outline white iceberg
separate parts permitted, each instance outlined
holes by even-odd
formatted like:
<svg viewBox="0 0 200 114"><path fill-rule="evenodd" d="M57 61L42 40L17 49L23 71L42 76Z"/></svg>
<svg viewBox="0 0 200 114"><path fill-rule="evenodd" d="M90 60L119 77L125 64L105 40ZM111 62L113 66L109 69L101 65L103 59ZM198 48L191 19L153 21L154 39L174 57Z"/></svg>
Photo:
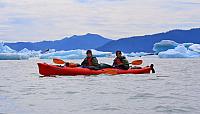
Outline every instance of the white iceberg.
<svg viewBox="0 0 200 114"><path fill-rule="evenodd" d="M12 49L6 45L5 46L3 42L0 42L0 53L12 53L16 52L16 51Z"/></svg>
<svg viewBox="0 0 200 114"><path fill-rule="evenodd" d="M39 56L41 52L42 51L29 50L26 48L23 49L17 53L19 53L24 54L30 57L39 57Z"/></svg>
<svg viewBox="0 0 200 114"><path fill-rule="evenodd" d="M111 57L112 56L112 52L105 52L99 51L92 49L91 50L92 52L95 57ZM86 50L84 50L84 55L85 57Z"/></svg>
<svg viewBox="0 0 200 114"><path fill-rule="evenodd" d="M182 44L178 45L175 49L170 49L166 51L161 52L157 55L161 58L191 58L200 57L200 54L196 52L189 50Z"/></svg>
<svg viewBox="0 0 200 114"><path fill-rule="evenodd" d="M30 53L31 51L26 48L25 48L20 51L18 52L21 53Z"/></svg>
<svg viewBox="0 0 200 114"><path fill-rule="evenodd" d="M195 52L196 52L200 53L200 44L194 44L190 46L189 45L189 49Z"/></svg>
<svg viewBox="0 0 200 114"><path fill-rule="evenodd" d="M183 44L187 49L195 43L183 43Z"/></svg>
<svg viewBox="0 0 200 114"><path fill-rule="evenodd" d="M29 56L25 54L13 53L0 53L0 60L24 60L29 59Z"/></svg>
<svg viewBox="0 0 200 114"><path fill-rule="evenodd" d="M143 56L152 55L151 53L141 52L135 52L137 53L131 52L133 53L126 54L126 56L131 57L139 57Z"/></svg>
<svg viewBox="0 0 200 114"><path fill-rule="evenodd" d="M50 59L55 58L70 59L84 59L82 58L86 57L86 50L76 49L77 50L62 51L58 51L50 53L42 54L40 55L40 59ZM112 55L112 52L103 52L92 49L92 52L95 57L108 57Z"/></svg>
<svg viewBox="0 0 200 114"><path fill-rule="evenodd" d="M63 51L57 51L55 52L42 54L40 55L40 59L50 59L55 58L70 59L79 59L83 58L83 51L78 49L78 50Z"/></svg>
<svg viewBox="0 0 200 114"><path fill-rule="evenodd" d="M29 59L29 56L27 54L21 53L16 53L18 52L5 45L3 44L5 43L0 43L0 60L20 60Z"/></svg>
<svg viewBox="0 0 200 114"><path fill-rule="evenodd" d="M154 44L153 51L155 51L156 54L160 53L158 52L167 51L169 49L173 49L179 45L179 44L174 41L170 40L161 40L163 41Z"/></svg>

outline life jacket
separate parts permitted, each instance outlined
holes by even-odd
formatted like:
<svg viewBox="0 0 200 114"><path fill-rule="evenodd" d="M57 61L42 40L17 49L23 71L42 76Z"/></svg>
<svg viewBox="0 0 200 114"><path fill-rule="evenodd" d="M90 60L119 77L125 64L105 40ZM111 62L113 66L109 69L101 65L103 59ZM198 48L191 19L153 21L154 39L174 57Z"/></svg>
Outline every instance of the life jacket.
<svg viewBox="0 0 200 114"><path fill-rule="evenodd" d="M116 57L114 61L115 65L117 65L123 64L123 63L121 59L117 57L117 59Z"/></svg>
<svg viewBox="0 0 200 114"><path fill-rule="evenodd" d="M92 60L94 58L90 57L91 58L87 57L88 66L92 66L93 65Z"/></svg>

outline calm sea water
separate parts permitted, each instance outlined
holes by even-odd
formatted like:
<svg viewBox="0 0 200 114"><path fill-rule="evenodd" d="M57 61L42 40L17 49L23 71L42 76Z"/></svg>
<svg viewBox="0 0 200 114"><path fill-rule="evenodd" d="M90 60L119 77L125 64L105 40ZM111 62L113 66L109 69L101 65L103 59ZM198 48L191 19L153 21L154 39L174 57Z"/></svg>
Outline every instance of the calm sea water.
<svg viewBox="0 0 200 114"><path fill-rule="evenodd" d="M155 63L156 74L134 75L133 74L127 75L122 75L110 76L104 75L84 77L85 76L71 77L51 77L39 78L38 69L36 63L39 62L44 62L52 63L51 60L39 60L35 59L18 61L0 61L0 114L74 114L178 114L200 114L200 59L170 59L148 58L144 58L144 65L148 65L151 63ZM100 61L111 64L112 58L101 58ZM72 60L79 63L82 60ZM130 61L138 58L129 58Z"/></svg>

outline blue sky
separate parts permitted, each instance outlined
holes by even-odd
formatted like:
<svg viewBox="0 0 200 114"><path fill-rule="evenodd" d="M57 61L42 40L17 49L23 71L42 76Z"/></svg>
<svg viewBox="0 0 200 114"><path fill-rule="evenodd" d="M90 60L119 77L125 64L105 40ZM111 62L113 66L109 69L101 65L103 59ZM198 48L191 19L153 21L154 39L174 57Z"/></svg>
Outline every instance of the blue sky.
<svg viewBox="0 0 200 114"><path fill-rule="evenodd" d="M116 39L125 37L142 35L168 31L174 29L187 29L200 27L200 0L0 0L0 41L32 41L51 40L60 39L66 36L71 36L75 34L80 35L88 33L96 33L104 36L109 38Z"/></svg>

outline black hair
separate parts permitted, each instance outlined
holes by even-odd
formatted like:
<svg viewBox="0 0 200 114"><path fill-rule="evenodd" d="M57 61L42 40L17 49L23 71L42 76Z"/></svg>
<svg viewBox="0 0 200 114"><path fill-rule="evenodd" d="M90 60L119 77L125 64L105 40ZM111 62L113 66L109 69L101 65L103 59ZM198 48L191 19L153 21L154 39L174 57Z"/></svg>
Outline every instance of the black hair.
<svg viewBox="0 0 200 114"><path fill-rule="evenodd" d="M118 50L116 52L116 56L117 54L117 53L122 54L122 52Z"/></svg>
<svg viewBox="0 0 200 114"><path fill-rule="evenodd" d="M87 50L86 53L86 54L90 54L88 53L92 54L92 51L91 50Z"/></svg>

